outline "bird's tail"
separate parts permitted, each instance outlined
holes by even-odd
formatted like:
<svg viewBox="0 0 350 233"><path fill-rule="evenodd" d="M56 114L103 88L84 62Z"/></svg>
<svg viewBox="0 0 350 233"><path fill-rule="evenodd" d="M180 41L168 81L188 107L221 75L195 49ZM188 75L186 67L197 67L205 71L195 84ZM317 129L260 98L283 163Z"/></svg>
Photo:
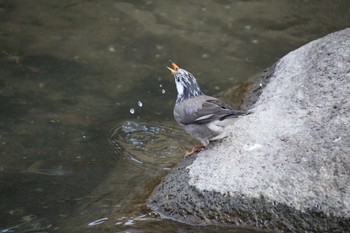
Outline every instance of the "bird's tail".
<svg viewBox="0 0 350 233"><path fill-rule="evenodd" d="M243 111L233 110L233 112L224 116L223 115L220 119L220 121L224 120L228 118L237 118L243 116L249 115L253 113L253 111Z"/></svg>

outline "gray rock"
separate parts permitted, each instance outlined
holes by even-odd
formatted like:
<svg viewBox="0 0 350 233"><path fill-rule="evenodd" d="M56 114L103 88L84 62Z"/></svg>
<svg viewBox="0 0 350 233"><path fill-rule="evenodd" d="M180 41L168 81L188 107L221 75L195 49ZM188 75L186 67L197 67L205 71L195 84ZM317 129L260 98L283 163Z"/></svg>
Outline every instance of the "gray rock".
<svg viewBox="0 0 350 233"><path fill-rule="evenodd" d="M149 205L165 217L192 224L227 224L279 231L303 232L307 231L320 232L328 231L337 232L348 232L350 228L350 29L345 29L309 43L283 57L276 63L270 79L253 108L254 113L239 120L230 129L231 135L220 142L211 144L206 150L189 159L184 159L174 171L166 177L154 191L149 200Z"/></svg>

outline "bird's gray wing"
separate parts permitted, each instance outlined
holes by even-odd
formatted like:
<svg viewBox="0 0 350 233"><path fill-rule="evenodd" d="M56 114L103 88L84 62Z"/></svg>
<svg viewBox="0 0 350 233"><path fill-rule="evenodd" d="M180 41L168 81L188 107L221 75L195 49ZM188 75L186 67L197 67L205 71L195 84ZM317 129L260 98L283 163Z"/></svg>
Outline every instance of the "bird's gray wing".
<svg viewBox="0 0 350 233"><path fill-rule="evenodd" d="M213 97L203 95L193 98L189 99L185 101L174 109L174 113L176 120L185 125L190 124L203 124L208 123L214 120L222 120L229 117L236 117L247 114L245 113L247 112L234 110L233 108L219 100Z"/></svg>

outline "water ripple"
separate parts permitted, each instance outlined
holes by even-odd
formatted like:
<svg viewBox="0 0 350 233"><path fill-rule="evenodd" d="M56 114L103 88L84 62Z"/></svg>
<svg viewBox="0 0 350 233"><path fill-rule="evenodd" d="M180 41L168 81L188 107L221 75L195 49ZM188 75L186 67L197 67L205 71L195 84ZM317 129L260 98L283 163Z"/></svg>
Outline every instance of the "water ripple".
<svg viewBox="0 0 350 233"><path fill-rule="evenodd" d="M113 126L109 130L107 139L111 146L113 151L119 156L130 161L135 164L141 165L150 164L169 164L177 161L183 155L185 150L184 146L190 145L184 132L174 127L165 126L161 124L135 121L125 121Z"/></svg>

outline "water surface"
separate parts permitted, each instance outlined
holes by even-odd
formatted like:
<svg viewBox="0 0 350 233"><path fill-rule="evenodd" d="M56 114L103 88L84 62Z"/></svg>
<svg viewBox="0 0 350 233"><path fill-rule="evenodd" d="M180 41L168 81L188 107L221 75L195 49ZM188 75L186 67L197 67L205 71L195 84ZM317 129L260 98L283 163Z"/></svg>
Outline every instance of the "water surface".
<svg viewBox="0 0 350 233"><path fill-rule="evenodd" d="M63 1L18 1L2 0L0 4L0 226L0 232L248 232L253 231L223 227L196 227L165 220L147 208L146 199L160 179L181 160L185 150L190 148L195 142L179 129L173 121L172 110L176 93L171 75L165 67L171 59L194 74L205 93L212 95L235 85L241 85L253 75L262 71L290 51L312 40L349 26L350 18L350 3L344 0L332 1L278 1L223 1L110 1L89 0Z"/></svg>

